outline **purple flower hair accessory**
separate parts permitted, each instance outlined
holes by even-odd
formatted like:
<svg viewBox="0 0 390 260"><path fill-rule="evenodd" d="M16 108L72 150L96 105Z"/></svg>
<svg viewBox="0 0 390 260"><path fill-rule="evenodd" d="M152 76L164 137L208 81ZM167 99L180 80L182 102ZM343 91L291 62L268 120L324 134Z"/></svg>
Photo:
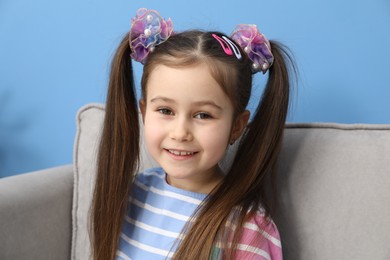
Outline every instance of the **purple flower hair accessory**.
<svg viewBox="0 0 390 260"><path fill-rule="evenodd" d="M253 63L252 68L253 73L257 73L259 71L263 71L263 75L269 68L273 64L274 58L272 53L270 44L267 38L262 34L258 30L256 25L241 24L236 26L232 33L231 37L237 44L241 46Z"/></svg>
<svg viewBox="0 0 390 260"><path fill-rule="evenodd" d="M173 31L173 25L171 19L166 20L162 18L158 12L154 10L150 10L143 8L137 9L136 17L132 19L130 32L129 35L129 44L132 52L131 54L131 58L143 64L144 64L148 55L154 48L156 46L167 40L171 35Z"/></svg>

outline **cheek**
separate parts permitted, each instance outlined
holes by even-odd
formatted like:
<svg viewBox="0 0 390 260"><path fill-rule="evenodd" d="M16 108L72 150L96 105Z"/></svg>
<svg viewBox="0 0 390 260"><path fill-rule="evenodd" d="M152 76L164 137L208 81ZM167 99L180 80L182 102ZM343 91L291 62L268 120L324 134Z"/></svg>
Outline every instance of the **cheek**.
<svg viewBox="0 0 390 260"><path fill-rule="evenodd" d="M144 132L144 136L146 145L149 151L151 151L154 149L159 147L162 140L162 131L161 126L156 125L153 120L148 120L147 116L145 119Z"/></svg>
<svg viewBox="0 0 390 260"><path fill-rule="evenodd" d="M223 156L229 143L230 135L230 125L226 125L218 127L215 129L211 129L202 133L203 137L202 139L203 145L216 160L220 160Z"/></svg>

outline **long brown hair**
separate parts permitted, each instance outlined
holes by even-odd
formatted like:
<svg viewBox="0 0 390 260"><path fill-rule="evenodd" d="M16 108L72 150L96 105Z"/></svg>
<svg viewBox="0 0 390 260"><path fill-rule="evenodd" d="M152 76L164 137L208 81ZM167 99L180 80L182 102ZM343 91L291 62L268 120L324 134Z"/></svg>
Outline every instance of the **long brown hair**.
<svg viewBox="0 0 390 260"><path fill-rule="evenodd" d="M130 50L127 37L125 37L119 47L112 62L109 86L106 104L104 124L97 161L97 174L91 210L91 224L92 258L102 260L115 259L116 250L118 246L119 237L129 195L131 184L138 169L139 161L139 139L138 108L136 94L134 87L133 73L130 57Z"/></svg>
<svg viewBox="0 0 390 260"><path fill-rule="evenodd" d="M178 247L173 259L209 259L213 247L217 241L232 242L231 246L225 245L224 259L234 259L234 250L240 237L243 224L260 208L264 208L268 216L271 214L272 203L265 191L274 173L277 157L279 153L288 109L290 86L289 68L294 68L292 60L283 46L276 42L270 41L274 59L274 63L269 70L268 80L264 92L250 123L241 138L235 158L223 181L209 194L202 205L193 215L194 222L188 222L183 231L185 235L182 241L178 241ZM92 211L93 227L93 259L114 259L131 183L138 168L139 140L138 120L129 49L126 35L119 48L113 62L106 108L106 116L99 155L98 172ZM245 111L251 95L252 81L251 62L245 54L242 60L225 54L211 34L224 35L218 32L187 31L172 36L165 42L157 46L149 56L145 64L141 82L143 99L147 94L147 83L150 74L158 64L174 67L182 67L197 64L204 64L208 66L213 76L229 97L235 108L235 116ZM228 221L236 227L232 240L226 240L231 234L225 231Z"/></svg>

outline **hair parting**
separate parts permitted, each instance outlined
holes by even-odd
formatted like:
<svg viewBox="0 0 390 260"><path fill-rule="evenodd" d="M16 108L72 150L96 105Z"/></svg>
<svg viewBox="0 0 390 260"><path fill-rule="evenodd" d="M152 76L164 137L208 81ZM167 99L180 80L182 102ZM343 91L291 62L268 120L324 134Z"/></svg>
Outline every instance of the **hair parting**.
<svg viewBox="0 0 390 260"><path fill-rule="evenodd" d="M115 256L124 215L127 207L131 184L138 169L139 161L139 132L137 99L133 81L133 73L130 55L130 48L128 42L128 35L122 41L112 62L103 129L97 161L97 174L96 181L91 208L91 218L90 228L92 248L92 257L96 260L100 260L115 259Z"/></svg>

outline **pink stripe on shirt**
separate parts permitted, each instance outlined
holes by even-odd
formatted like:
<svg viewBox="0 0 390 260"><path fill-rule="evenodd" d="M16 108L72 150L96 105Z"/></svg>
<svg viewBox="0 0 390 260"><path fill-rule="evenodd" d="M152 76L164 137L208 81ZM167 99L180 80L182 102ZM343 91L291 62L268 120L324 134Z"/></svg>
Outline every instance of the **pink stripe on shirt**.
<svg viewBox="0 0 390 260"><path fill-rule="evenodd" d="M263 214L259 212L250 219L244 225L241 238L240 237L239 244L240 244L237 251L237 259L271 259L276 260L282 259L282 252L279 232L275 224L272 220L266 218Z"/></svg>
<svg viewBox="0 0 390 260"><path fill-rule="evenodd" d="M274 222L268 218L266 218L262 212L258 212L244 224L241 236L238 243L237 249L235 253L235 259L250 259L261 260L265 259L272 260L279 260L283 259L279 232ZM232 228L234 231L234 227L230 226L229 228ZM220 243L218 247L222 246Z"/></svg>

